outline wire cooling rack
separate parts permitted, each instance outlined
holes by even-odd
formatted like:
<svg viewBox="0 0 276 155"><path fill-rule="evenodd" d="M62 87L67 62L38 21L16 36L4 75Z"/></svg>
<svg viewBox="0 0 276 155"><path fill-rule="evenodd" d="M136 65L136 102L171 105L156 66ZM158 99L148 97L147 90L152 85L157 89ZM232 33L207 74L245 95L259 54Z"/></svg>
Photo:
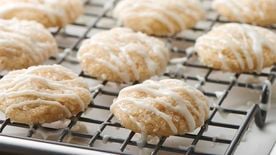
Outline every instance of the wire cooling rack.
<svg viewBox="0 0 276 155"><path fill-rule="evenodd" d="M175 78L183 80L199 89L209 98L211 104L211 114L204 126L191 133L167 137L152 137L144 144L143 149L137 146L139 143L139 135L124 128L120 125L109 111L109 107L121 88L132 84L118 85L108 81L102 81L84 74L81 69L76 59L76 54L83 40L88 38L98 32L106 30L116 26L116 21L112 18L111 13L118 0L87 0L85 3L86 9L84 15L76 22L63 29L51 29L59 44L60 53L58 57L53 57L46 63L51 64L60 64L69 68L76 72L89 83L93 99L86 112L80 113L76 116L64 121L54 124L38 125L30 126L18 123L13 123L8 119L1 119L0 136L0 152L19 154L89 154L98 154L90 151L99 151L103 153L124 154L135 154L142 153L155 155L156 154L220 154L233 154L249 127L254 117L256 125L261 128L265 125L266 111L269 106L271 91L271 85L274 81L276 76L276 66L265 70L261 74L249 73L238 74L228 73L224 73L204 66L199 63L196 54L192 48L195 41L199 36L207 32L214 26L228 21L221 17L210 8L211 0L202 0L204 6L207 11L206 20L202 21L194 28L169 38L160 38L167 42L171 49L173 58L183 58L177 63L173 60L169 65L165 74L157 78ZM227 106L233 102L238 103L238 105ZM249 94L250 98L246 98L246 94ZM270 27L271 30L275 30L275 27ZM242 92L242 95L235 92Z"/></svg>

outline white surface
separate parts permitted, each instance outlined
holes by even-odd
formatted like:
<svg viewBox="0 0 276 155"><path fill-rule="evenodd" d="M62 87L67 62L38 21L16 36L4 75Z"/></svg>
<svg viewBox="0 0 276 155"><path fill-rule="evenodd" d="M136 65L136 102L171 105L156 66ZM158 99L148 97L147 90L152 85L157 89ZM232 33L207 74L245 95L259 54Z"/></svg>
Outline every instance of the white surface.
<svg viewBox="0 0 276 155"><path fill-rule="evenodd" d="M270 153L270 155L276 155L276 145L275 143Z"/></svg>
<svg viewBox="0 0 276 155"><path fill-rule="evenodd" d="M265 128L262 130L258 129L254 123L251 130L250 128L247 134L243 139L244 139L240 144L235 154L240 155L244 155L245 153L249 155L264 155L269 154L272 148L272 147L276 141L276 100L273 100L272 103L271 107L269 111L267 119ZM275 151L273 155L275 155L276 153Z"/></svg>

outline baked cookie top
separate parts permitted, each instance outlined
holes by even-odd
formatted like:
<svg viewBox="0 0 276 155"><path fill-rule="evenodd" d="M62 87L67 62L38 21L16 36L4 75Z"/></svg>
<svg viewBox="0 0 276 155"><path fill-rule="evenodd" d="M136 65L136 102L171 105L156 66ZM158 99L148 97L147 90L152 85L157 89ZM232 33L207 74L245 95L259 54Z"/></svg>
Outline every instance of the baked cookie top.
<svg viewBox="0 0 276 155"><path fill-rule="evenodd" d="M119 2L114 11L114 15L121 23L127 27L131 28L136 31L141 31L146 33L150 35L165 36L169 36L186 29L194 26L204 15L204 11L199 1L197 0L157 0L159 1L153 0L123 0Z"/></svg>
<svg viewBox="0 0 276 155"><path fill-rule="evenodd" d="M4 20L0 19L0 61L0 70L8 70L25 68L33 65L37 65L42 63L50 57L55 55L58 51L57 44L54 38L49 31L40 24L32 21L27 21L12 19L14 20Z"/></svg>
<svg viewBox="0 0 276 155"><path fill-rule="evenodd" d="M98 78L117 82L121 83L125 83L137 81L142 81L151 77L152 76L157 75L165 71L166 66L169 60L169 51L164 42L160 41L161 40L145 35L147 34L133 32L131 29L125 28L115 28L108 31L101 32L93 36L89 39L83 42L78 53L78 58L85 73L94 77Z"/></svg>
<svg viewBox="0 0 276 155"><path fill-rule="evenodd" d="M45 26L48 27L62 27L76 20L76 18L82 14L83 8L82 1L80 0L0 0L0 18L6 19L17 18L17 19L32 20L39 22Z"/></svg>
<svg viewBox="0 0 276 155"><path fill-rule="evenodd" d="M84 81L84 80L71 71L59 65L46 65L42 66L37 66L10 72L0 80L0 110L4 112L11 121L29 124L46 123L53 122L62 119L68 118L75 115L80 112L85 110L90 102L91 98L88 86Z"/></svg>
<svg viewBox="0 0 276 155"><path fill-rule="evenodd" d="M229 24L225 24L214 28L208 33L197 39L195 46L195 49L199 55L200 60L205 64L209 66L217 69L221 69L226 71L239 72L260 72L263 68L272 66L276 61L276 47L273 45L276 45L276 34L269 30L261 27L242 24L231 23Z"/></svg>
<svg viewBox="0 0 276 155"><path fill-rule="evenodd" d="M209 114L209 107L207 99L200 91L188 85L184 81L173 79L168 79L157 81L148 80L143 82L143 83L127 87L121 90L117 99L115 99L111 107L111 111L123 126L135 132L151 135L162 136L167 136L179 134L185 134L186 132L190 132L203 125Z"/></svg>
<svg viewBox="0 0 276 155"><path fill-rule="evenodd" d="M276 8L276 0L215 0L213 3L213 8L218 11L221 15L225 16L228 20L234 21L238 21L244 23L250 23L250 24L266 26L267 25L276 24L276 16L275 12Z"/></svg>

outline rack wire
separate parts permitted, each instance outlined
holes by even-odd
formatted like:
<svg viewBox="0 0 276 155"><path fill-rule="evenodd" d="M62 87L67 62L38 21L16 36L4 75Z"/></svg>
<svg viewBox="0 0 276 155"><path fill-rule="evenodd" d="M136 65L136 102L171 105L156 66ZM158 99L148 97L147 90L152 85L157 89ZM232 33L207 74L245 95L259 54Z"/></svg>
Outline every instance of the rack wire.
<svg viewBox="0 0 276 155"><path fill-rule="evenodd" d="M249 127L251 122L255 117L255 123L260 129L265 125L266 112L270 99L271 92L270 85L274 83L276 75L276 65L260 74L250 73L235 74L229 73L230 78L226 79L219 79L213 75L221 74L221 72L205 66L198 63L196 53L191 52L190 47L194 44L197 37L209 31L215 25L228 22L213 11L210 7L211 0L202 0L208 13L206 21L201 21L205 26L199 24L194 28L182 34L167 38L161 38L169 44L174 57L186 57L187 59L180 64L170 64L167 71L161 78L175 78L193 83L198 88L215 104L211 108L211 113L209 118L202 127L194 132L183 135L172 136L174 139L170 137L161 137L153 142L147 142L143 147L149 149L152 155L161 154L184 154L188 155L197 154L224 154L228 155L233 154L239 143ZM57 38L61 52L59 56L51 58L48 63L52 64L57 63L65 66L70 65L74 68L78 68L76 71L79 75L87 80L92 81L91 88L93 99L92 103L89 105L88 110L98 110L107 116L103 118L96 117L87 117L86 112L81 113L67 121L68 123L62 128L56 128L51 126L39 125L30 126L18 123L13 123L8 119L4 119L0 120L1 125L0 130L0 143L1 149L6 152L19 154L24 143L19 144L16 146L8 145L2 140L8 138L46 143L58 146L68 146L74 148L80 148L86 150L93 150L117 154L133 154L137 151L137 134L124 128L118 123L108 109L114 97L115 99L120 89L113 89L114 85L119 88L127 86L118 86L109 81L102 81L87 75L81 71L76 60L75 56L83 40L89 38L96 31L104 31L116 26L115 22L110 13L119 0L99 1L101 0L85 0L86 11L80 20L63 29L51 29L53 35ZM233 108L224 106L229 94L233 92L235 88L243 88L247 90L252 90L260 96L259 104L253 104L246 109ZM205 143L217 143L226 146L219 152L210 152L207 150L197 149L202 141ZM240 123L233 122L229 123L218 121L215 118L220 112L229 115L238 115L241 119ZM224 132L231 129L232 136L227 138L207 134L210 127L214 127L218 131ZM80 122L92 127L95 132L91 133L84 131L73 129ZM111 130L108 128L114 128L117 130L123 130L124 134L117 136L107 137L103 134ZM243 76L248 76L263 79L263 81L258 83L254 83L238 80ZM56 133L54 140L49 139L37 138L37 134L41 132ZM10 127L15 127L19 129L24 129L25 136L16 136L8 132ZM167 141L176 141L175 139L181 141L185 141L186 145L182 147L171 145L167 145ZM205 85L212 85L212 87L223 87L220 91L219 95L214 91L205 89ZM48 152L42 147L38 149L32 148L28 148L28 154L36 154L42 150ZM75 144L68 141L68 137L80 139L86 144ZM189 74L184 71L185 69L192 70L199 70L204 73ZM57 154L65 154L66 150L60 152L56 149L52 149L52 153ZM74 27L79 30L72 33L69 31L70 27ZM106 146L106 142L115 144L116 148ZM102 21L111 23L110 26L103 26ZM107 103L97 98L108 98ZM269 29L276 30L273 26ZM100 147L99 142L103 144ZM130 149L136 150L131 152ZM92 11L97 9L97 12ZM1 74L0 78L4 77ZM133 85L134 83L128 85Z"/></svg>

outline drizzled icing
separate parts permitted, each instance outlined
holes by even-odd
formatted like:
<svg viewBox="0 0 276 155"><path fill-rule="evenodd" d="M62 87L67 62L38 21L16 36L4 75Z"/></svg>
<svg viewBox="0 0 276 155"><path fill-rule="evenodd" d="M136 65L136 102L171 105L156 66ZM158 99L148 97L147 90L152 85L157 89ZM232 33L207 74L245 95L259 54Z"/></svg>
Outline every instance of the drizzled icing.
<svg viewBox="0 0 276 155"><path fill-rule="evenodd" d="M124 88L120 93L118 99L115 100L111 107L111 112L116 107L120 108L122 111L128 115L130 120L134 123L140 128L141 132L146 133L145 128L145 124L138 121L125 106L125 103L134 105L151 112L163 119L167 124L170 128L173 133L177 134L181 133L173 120L172 116L158 109L155 105L160 104L165 107L165 108L177 113L186 120L187 126L188 131L192 131L199 126L196 125L198 124L202 125L208 117L208 113L209 109L207 101L205 99L199 91L192 87L187 85L183 81L171 79L165 79L167 80L156 81L148 80L140 84ZM120 94L127 94L133 92L142 92L148 95L148 97L142 97L124 96L122 98ZM193 101L189 100L182 96L181 96L179 92L183 92L187 94ZM174 103L165 99L163 99L167 97L172 99ZM196 118L198 118L199 122L200 123L196 123Z"/></svg>
<svg viewBox="0 0 276 155"><path fill-rule="evenodd" d="M232 23L230 24L226 24L213 29L211 32L213 34L208 34L203 36L198 39L195 47L199 52L201 49L201 47L206 46L215 49L218 54L218 57L222 65L222 68L227 69L231 68L228 63L226 56L222 53L222 49L228 48L235 58L241 70L245 70L246 66L250 70L255 70L259 73L264 67L265 60L264 55L264 48L268 48L276 56L276 48L270 45L274 42L271 34L267 35L264 33L273 33L261 28L256 26L252 26L245 24L236 24ZM240 36L240 37L233 33L233 31L229 33L229 29L235 29ZM214 32L217 32L225 34L224 36L218 35L216 36Z"/></svg>
<svg viewBox="0 0 276 155"><path fill-rule="evenodd" d="M6 49L4 55L0 56L0 62L2 58L5 61L7 54L7 57L15 55L20 56L25 62L23 63L28 63L29 65L42 63L44 61L49 57L57 53L57 46L55 41L51 34L41 25L34 22L22 21L17 20L0 20L0 46L2 49ZM43 40L38 36L34 32L40 33L40 37L41 36L47 37L47 40ZM27 55L26 58L22 56ZM23 61L22 59L17 61Z"/></svg>
<svg viewBox="0 0 276 155"><path fill-rule="evenodd" d="M221 4L222 4L226 6L231 9L231 10L235 16L235 17L241 21L245 21L244 20L245 17L244 17L240 15L241 13L241 9L242 11L245 7L246 9L244 10L248 10L248 9L247 5L241 6L241 1L237 2L239 1L231 0L215 0L213 4L213 6L214 8Z"/></svg>
<svg viewBox="0 0 276 155"><path fill-rule="evenodd" d="M22 1L10 0L8 1L4 0L0 0L0 17L3 18L11 18L10 14L15 12L16 11L26 10L35 11L39 12L44 15L43 17L47 19L52 23L50 24L62 23L60 24L65 25L73 20L78 13L81 12L81 4L80 0L32 0ZM67 7L65 6L70 7L70 12L65 8ZM37 22L44 22L45 19L40 19L42 20ZM19 16L21 20L22 19L26 19L23 17ZM39 19L35 19L33 20L37 20Z"/></svg>
<svg viewBox="0 0 276 155"><path fill-rule="evenodd" d="M141 0L137 1L129 0L124 0L117 5L114 11L114 16L119 18L120 23L131 18L133 19L137 18L146 17L152 18L156 20L165 25L171 34L177 32L179 26L182 30L188 27L188 17L196 21L202 18L203 14L203 10L198 0L178 0L174 1L166 0L161 0L157 1L151 0ZM187 19L183 18L180 14L187 16ZM150 30L150 27L143 27L146 29ZM136 10L146 10L141 12ZM174 22L177 24L175 26Z"/></svg>
<svg viewBox="0 0 276 155"><path fill-rule="evenodd" d="M215 0L213 3L213 8L217 8L221 6L222 5L226 7L232 12L236 19L242 22L246 22L253 17L256 17L261 19L265 19L266 17L264 8L261 6L265 6L261 4L262 2L266 3L264 1L256 0L258 1L252 0L251 1L251 2L247 0ZM275 5L276 3L272 1L271 2L267 2L269 3L273 2ZM254 21L255 20L251 21L254 22Z"/></svg>
<svg viewBox="0 0 276 155"><path fill-rule="evenodd" d="M0 100L4 105L5 109L1 109L6 112L4 113L9 113L12 109L32 104L50 105L54 105L59 107L63 110L67 117L71 117L73 115L71 111L67 106L63 104L64 100L73 100L75 105L77 103L81 110L84 111L88 103L82 98L78 92L85 92L89 97L90 95L87 85L76 75L72 72L58 65L53 65L51 66L43 66L31 67L28 69L20 70L11 72L5 76L0 80ZM16 102L14 99L22 97L31 97L31 98L23 100L20 102ZM39 74L44 74L47 72L46 74L52 76L46 78ZM61 79L64 77L66 79ZM59 74L61 75L54 75Z"/></svg>
<svg viewBox="0 0 276 155"><path fill-rule="evenodd" d="M142 33L136 33L129 29L125 28L115 28L109 31L97 34L90 39L86 40L82 45L78 54L78 59L82 61L86 59L90 61L94 61L110 69L113 73L118 75L123 82L130 82L131 73L133 74L135 80L139 81L143 80L140 75L141 74L137 67L136 62L131 55L134 53L142 57L147 68L151 76L158 74L160 74L167 64L169 59L169 51L163 42L156 39L152 37L147 36ZM95 55L93 51L88 50L94 47L99 48L104 52L108 54L109 58L104 58L100 56Z"/></svg>

